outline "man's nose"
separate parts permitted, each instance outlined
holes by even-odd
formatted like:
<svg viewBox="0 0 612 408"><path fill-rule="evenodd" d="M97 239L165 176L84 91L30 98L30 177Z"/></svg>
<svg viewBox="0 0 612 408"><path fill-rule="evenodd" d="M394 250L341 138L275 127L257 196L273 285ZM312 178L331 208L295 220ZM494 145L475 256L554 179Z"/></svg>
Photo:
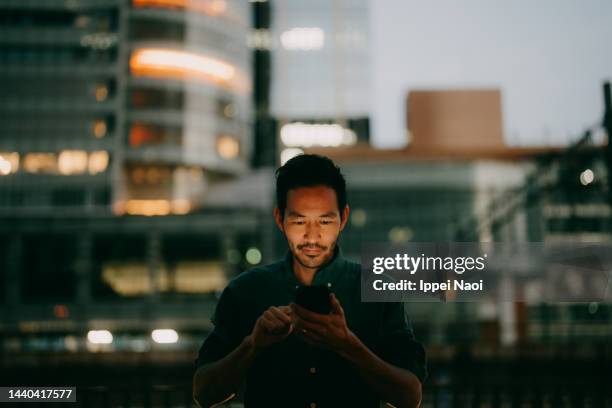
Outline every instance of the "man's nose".
<svg viewBox="0 0 612 408"><path fill-rule="evenodd" d="M307 222L305 230L304 237L307 241L313 240L311 241L317 241L320 237L320 230L317 226L312 223L308 223Z"/></svg>

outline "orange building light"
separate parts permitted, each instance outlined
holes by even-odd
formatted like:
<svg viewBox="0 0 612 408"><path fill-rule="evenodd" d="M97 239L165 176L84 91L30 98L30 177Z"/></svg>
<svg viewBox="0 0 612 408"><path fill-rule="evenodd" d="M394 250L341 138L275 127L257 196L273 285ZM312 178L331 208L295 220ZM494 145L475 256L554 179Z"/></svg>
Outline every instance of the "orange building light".
<svg viewBox="0 0 612 408"><path fill-rule="evenodd" d="M232 65L214 58L178 50L156 49L149 48L145 49L140 49L133 52L130 59L130 68L132 73L136 76L144 76L160 78L182 79L193 78L200 79L222 85L227 85L236 76L236 70Z"/></svg>
<svg viewBox="0 0 612 408"><path fill-rule="evenodd" d="M227 8L226 0L133 0L132 4L135 7L154 7L165 8L186 9L201 12L213 16L217 16L225 12Z"/></svg>

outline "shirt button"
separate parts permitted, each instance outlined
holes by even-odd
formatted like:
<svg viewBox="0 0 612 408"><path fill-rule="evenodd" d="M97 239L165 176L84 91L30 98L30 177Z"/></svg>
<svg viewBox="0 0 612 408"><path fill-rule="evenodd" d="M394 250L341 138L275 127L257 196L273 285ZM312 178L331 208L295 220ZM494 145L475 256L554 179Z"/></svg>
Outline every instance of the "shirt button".
<svg viewBox="0 0 612 408"><path fill-rule="evenodd" d="M316 367L310 367L309 371L311 374L315 374L316 372Z"/></svg>
<svg viewBox="0 0 612 408"><path fill-rule="evenodd" d="M316 408L316 403L312 402L311 404L310 402L310 408Z"/></svg>

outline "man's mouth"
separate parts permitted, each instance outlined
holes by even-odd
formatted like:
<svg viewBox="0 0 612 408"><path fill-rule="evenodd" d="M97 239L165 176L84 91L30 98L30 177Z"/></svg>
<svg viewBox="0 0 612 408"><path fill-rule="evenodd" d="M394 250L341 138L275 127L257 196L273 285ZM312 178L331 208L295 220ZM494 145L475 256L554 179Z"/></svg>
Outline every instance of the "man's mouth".
<svg viewBox="0 0 612 408"><path fill-rule="evenodd" d="M303 253L307 255L317 255L321 253L322 251L322 249L317 247L303 247L302 250Z"/></svg>

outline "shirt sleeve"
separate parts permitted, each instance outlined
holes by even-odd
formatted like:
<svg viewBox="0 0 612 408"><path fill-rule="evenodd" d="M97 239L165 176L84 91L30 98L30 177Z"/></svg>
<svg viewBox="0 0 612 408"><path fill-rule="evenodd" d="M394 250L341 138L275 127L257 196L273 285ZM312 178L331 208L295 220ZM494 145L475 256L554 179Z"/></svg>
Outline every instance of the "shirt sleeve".
<svg viewBox="0 0 612 408"><path fill-rule="evenodd" d="M213 330L204 341L200 349L195 363L197 367L216 361L224 357L236 348L242 340L239 327L239 306L235 296L229 287L225 287L218 302L211 320L214 326Z"/></svg>
<svg viewBox="0 0 612 408"><path fill-rule="evenodd" d="M378 354L382 359L393 365L409 370L423 383L427 377L426 353L422 345L416 341L412 327L409 319L405 312L404 303L400 302L385 302L383 304L380 330L376 340Z"/></svg>

